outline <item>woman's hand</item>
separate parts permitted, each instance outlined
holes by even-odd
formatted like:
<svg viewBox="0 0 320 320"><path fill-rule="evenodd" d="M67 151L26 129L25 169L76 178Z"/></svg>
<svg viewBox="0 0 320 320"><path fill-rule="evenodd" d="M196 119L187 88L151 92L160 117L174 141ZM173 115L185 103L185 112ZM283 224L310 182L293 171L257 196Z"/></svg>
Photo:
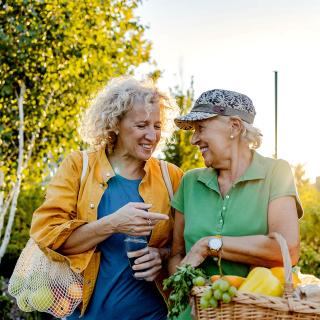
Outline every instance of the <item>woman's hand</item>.
<svg viewBox="0 0 320 320"><path fill-rule="evenodd" d="M188 253L183 259L180 264L180 265L184 265L189 264L193 267L198 267L206 258L209 254L208 243L208 238L207 237L203 238L202 238L196 242Z"/></svg>
<svg viewBox="0 0 320 320"><path fill-rule="evenodd" d="M135 272L134 276L138 279L143 279L147 281L154 281L157 277L162 267L162 261L160 253L160 249L152 247L148 247L141 250L135 252L135 256L140 257L135 260L135 264L132 268Z"/></svg>
<svg viewBox="0 0 320 320"><path fill-rule="evenodd" d="M153 206L151 204L139 203L130 202L113 213L105 218L108 219L113 229L113 233L123 233L134 236L144 236L149 235L152 230L157 222L161 220L166 220L170 218L167 215L158 213L148 212L147 210Z"/></svg>

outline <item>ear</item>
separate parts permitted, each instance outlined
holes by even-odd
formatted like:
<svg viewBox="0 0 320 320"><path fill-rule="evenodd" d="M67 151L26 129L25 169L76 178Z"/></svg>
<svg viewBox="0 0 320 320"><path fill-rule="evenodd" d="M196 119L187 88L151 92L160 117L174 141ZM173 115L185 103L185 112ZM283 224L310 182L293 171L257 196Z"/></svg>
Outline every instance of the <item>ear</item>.
<svg viewBox="0 0 320 320"><path fill-rule="evenodd" d="M237 118L230 118L231 135L235 136L235 137L240 135L241 134L243 129L243 125L241 120Z"/></svg>

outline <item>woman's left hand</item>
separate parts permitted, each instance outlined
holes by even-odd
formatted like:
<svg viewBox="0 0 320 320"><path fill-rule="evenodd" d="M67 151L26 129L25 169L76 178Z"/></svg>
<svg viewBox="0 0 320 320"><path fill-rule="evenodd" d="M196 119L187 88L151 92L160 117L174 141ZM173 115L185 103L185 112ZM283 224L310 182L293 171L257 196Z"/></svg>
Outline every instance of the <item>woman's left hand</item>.
<svg viewBox="0 0 320 320"><path fill-rule="evenodd" d="M162 261L160 253L160 249L152 247L148 247L148 253L145 254L136 259L135 262L134 266L132 268L135 272L134 276L139 279L143 279L147 281L154 281L157 277L162 267ZM147 270L145 271L139 271L141 270Z"/></svg>
<svg viewBox="0 0 320 320"><path fill-rule="evenodd" d="M198 267L205 259L208 255L208 244L207 246L208 241L207 238L202 238L196 242L188 253L183 259L180 264L181 265L185 265L189 264L193 267Z"/></svg>

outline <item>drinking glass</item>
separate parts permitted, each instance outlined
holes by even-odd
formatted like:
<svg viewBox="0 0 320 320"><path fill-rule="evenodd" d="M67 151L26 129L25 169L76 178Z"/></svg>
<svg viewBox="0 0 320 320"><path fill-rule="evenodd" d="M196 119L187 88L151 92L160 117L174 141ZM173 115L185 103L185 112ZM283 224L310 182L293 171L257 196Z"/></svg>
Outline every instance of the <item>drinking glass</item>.
<svg viewBox="0 0 320 320"><path fill-rule="evenodd" d="M139 258L137 257L139 256L134 256L133 252L146 248L148 246L148 242L146 237L144 236L131 236L127 235L125 239L124 238L125 246L128 258L131 267L131 269L134 264L135 259ZM142 272L146 270L140 270L138 271L136 270L132 272Z"/></svg>

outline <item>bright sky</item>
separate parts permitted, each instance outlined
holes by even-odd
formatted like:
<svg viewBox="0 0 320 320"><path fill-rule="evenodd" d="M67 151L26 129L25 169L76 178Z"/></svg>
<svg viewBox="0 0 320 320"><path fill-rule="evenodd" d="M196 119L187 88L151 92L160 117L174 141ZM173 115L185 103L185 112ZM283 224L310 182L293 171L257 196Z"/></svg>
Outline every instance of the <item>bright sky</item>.
<svg viewBox="0 0 320 320"><path fill-rule="evenodd" d="M153 42L152 58L157 62L157 67L165 72L159 84L164 91L179 84L186 90L193 75L196 98L205 90L217 88L232 90L246 94L252 99L257 111L255 126L261 129L264 135L264 140L259 152L266 156L271 156L274 152L274 71L278 70L278 157L288 160L293 165L300 163L305 165L307 176L314 181L316 176L320 176L320 67L320 0L199 0L195 1L181 0L146 0L137 11L143 24L150 25L145 36ZM137 74L149 72L155 67L142 66Z"/></svg>

